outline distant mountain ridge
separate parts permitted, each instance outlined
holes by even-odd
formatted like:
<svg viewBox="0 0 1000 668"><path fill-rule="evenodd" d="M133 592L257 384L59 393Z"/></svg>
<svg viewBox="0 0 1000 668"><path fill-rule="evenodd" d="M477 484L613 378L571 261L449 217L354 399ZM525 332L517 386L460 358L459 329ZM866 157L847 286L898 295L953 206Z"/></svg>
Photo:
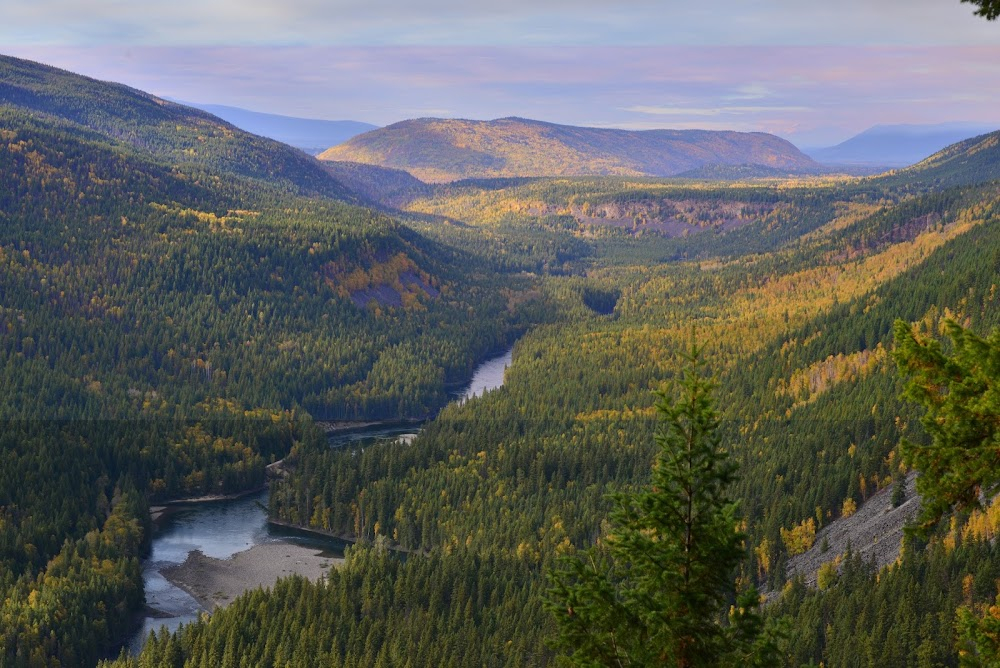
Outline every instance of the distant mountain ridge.
<svg viewBox="0 0 1000 668"><path fill-rule="evenodd" d="M785 139L764 133L694 130L657 130L637 131L569 126L518 118L480 121L425 118L404 121L357 136L320 154L319 159L363 163L404 170L425 182L444 182L470 178L611 175L636 176L673 176L709 164L732 165L759 165L792 172L816 170L820 166Z"/></svg>
<svg viewBox="0 0 1000 668"><path fill-rule="evenodd" d="M264 180L304 194L315 194L350 200L356 197L342 186L316 160L285 144L246 132L204 111L177 104L122 84L101 81L35 62L0 55L0 106L7 105L35 115L70 123L126 144L168 163L193 165L228 174Z"/></svg>
<svg viewBox="0 0 1000 668"><path fill-rule="evenodd" d="M926 187L945 187L963 185L972 185L1000 180L1000 130L975 137L950 145L916 164L883 178L888 181L896 180Z"/></svg>
<svg viewBox="0 0 1000 668"><path fill-rule="evenodd" d="M214 104L198 104L176 100L176 102L208 112L246 131L284 143L314 155L358 135L379 128L375 125L351 120L327 120L304 118L259 112L231 106Z"/></svg>
<svg viewBox="0 0 1000 668"><path fill-rule="evenodd" d="M902 167L912 165L938 151L958 142L996 130L999 126L970 123L947 123L928 125L877 125L837 145L823 148L807 148L803 151L817 161L828 164L867 165L878 165L886 167Z"/></svg>

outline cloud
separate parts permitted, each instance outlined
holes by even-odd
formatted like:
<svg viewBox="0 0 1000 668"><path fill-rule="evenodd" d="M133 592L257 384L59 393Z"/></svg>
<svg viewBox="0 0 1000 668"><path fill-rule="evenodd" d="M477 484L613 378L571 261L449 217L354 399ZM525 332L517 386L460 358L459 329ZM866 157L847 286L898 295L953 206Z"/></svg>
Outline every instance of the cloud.
<svg viewBox="0 0 1000 668"><path fill-rule="evenodd" d="M712 3L683 0L508 0L282 0L13 0L5 3L0 42L7 45L112 45L206 46L489 45L648 45L865 45L996 44L997 27L973 15L973 8L953 0L843 0L817 3L798 0L718 0Z"/></svg>
<svg viewBox="0 0 1000 668"><path fill-rule="evenodd" d="M730 106L710 108L697 108L671 107L644 105L636 105L631 107L623 108L622 111L654 115L691 117L753 114L805 112L811 111L811 107L801 106Z"/></svg>
<svg viewBox="0 0 1000 668"><path fill-rule="evenodd" d="M726 99L735 100L749 100L764 99L773 94L771 90L759 83L751 83L745 85L739 86L734 93L726 96Z"/></svg>
<svg viewBox="0 0 1000 668"><path fill-rule="evenodd" d="M878 123L1000 122L1000 47L412 47L32 47L12 49L16 54L177 99L231 105L259 111L312 118L351 119L386 125L409 117L429 115L480 119L519 116L560 123L637 128L691 128L757 130L789 135L810 144L835 143Z"/></svg>

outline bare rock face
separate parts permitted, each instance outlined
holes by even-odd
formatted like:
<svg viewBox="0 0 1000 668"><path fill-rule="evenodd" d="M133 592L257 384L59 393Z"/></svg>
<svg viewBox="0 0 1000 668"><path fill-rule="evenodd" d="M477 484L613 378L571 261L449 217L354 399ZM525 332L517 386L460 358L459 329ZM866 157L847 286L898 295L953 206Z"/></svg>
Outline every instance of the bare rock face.
<svg viewBox="0 0 1000 668"><path fill-rule="evenodd" d="M836 520L817 532L815 543L811 549L790 559L787 565L787 573L789 578L801 575L807 585L816 586L817 572L823 564L834 561L845 554L849 545L853 555L858 553L865 562L873 562L876 568L882 568L896 561L900 553L904 527L920 510L920 499L915 490L916 474L907 476L905 501L894 509L891 504L892 488L883 489L861 505L855 513L849 517Z"/></svg>

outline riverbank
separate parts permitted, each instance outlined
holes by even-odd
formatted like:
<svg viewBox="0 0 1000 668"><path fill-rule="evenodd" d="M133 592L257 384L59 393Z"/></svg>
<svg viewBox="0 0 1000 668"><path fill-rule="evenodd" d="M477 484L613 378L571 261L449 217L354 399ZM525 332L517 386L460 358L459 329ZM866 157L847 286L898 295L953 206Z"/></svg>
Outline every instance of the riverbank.
<svg viewBox="0 0 1000 668"><path fill-rule="evenodd" d="M246 490L229 494L204 495L196 497L189 497L164 501L149 507L150 517L156 528L167 517L175 511L184 506L216 503L234 501L262 492L267 488L267 484ZM280 466L284 460L280 460L268 466L270 476L271 471L270 467L274 467L275 476L283 474Z"/></svg>
<svg viewBox="0 0 1000 668"><path fill-rule="evenodd" d="M279 579L295 574L314 580L320 579L331 569L343 563L343 558L333 556L315 547L308 547L287 543L268 543L256 545L227 559L218 559L206 556L199 550L192 551L183 564L164 568L161 572L166 579L195 598L206 610L211 611L223 607L248 590L273 586Z"/></svg>
<svg viewBox="0 0 1000 668"><path fill-rule="evenodd" d="M405 428L422 425L431 417L426 416L421 418L398 418L382 420L360 421L316 421L315 424L328 435L333 434L356 432L387 428Z"/></svg>
<svg viewBox="0 0 1000 668"><path fill-rule="evenodd" d="M261 492L266 489L266 485L261 485L253 488L228 494L213 494L169 500L161 503L160 506L179 506L237 500Z"/></svg>
<svg viewBox="0 0 1000 668"><path fill-rule="evenodd" d="M452 400L460 403L503 385L505 371L512 363L513 345L496 351L478 362L471 378L467 381L455 381L444 384L444 389L452 396ZM421 417L403 418L394 418L378 420L318 420L314 423L328 435L352 432L363 432L368 430L415 427L432 420L439 411L435 410Z"/></svg>
<svg viewBox="0 0 1000 668"><path fill-rule="evenodd" d="M268 526L275 528L294 534L297 534L339 541L349 546L358 543L355 537L339 534L323 530L298 525L278 519L268 518ZM430 553L411 550L391 543L386 546L389 550L402 554L422 554L426 556Z"/></svg>
<svg viewBox="0 0 1000 668"><path fill-rule="evenodd" d="M288 470L284 468L285 460L281 459L265 466L266 484L249 489L227 494L204 495L195 497L187 497L163 501L149 507L151 519L155 525L179 507L190 505L206 504L238 500L261 492L267 489L271 480L288 476Z"/></svg>
<svg viewBox="0 0 1000 668"><path fill-rule="evenodd" d="M282 577L297 574L316 580L341 563L342 548L353 541L348 538L267 519L267 493L259 488L229 495L211 495L157 502L149 509L156 525L151 555L143 562L143 579L148 608L143 612L138 629L126 643L132 654L139 652L150 632L164 627L172 631L199 618L204 613L224 606L246 591L259 587L271 587ZM424 419L393 420L317 422L327 433L329 447L363 448L372 442L395 438L403 446L411 443ZM478 368L463 397L477 393L471 388L495 388L503 384L503 369L512 354L509 350L500 360L488 360ZM295 466L291 462L277 461L267 466L267 482L284 477ZM400 559L405 559L409 551L395 548Z"/></svg>

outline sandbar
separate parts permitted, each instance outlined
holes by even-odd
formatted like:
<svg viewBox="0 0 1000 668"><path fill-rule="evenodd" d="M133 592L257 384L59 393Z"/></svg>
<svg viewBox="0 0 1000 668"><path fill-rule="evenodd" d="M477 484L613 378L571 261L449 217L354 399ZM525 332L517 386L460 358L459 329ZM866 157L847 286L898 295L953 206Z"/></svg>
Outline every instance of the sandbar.
<svg viewBox="0 0 1000 668"><path fill-rule="evenodd" d="M273 586L280 578L295 574L314 580L322 578L331 568L335 568L343 562L342 558L330 556L319 549L287 543L264 543L235 554L230 559L218 559L207 556L196 550L190 553L183 564L166 568L161 571L166 579L191 595L206 609L211 611L224 606L246 591L257 588Z"/></svg>

